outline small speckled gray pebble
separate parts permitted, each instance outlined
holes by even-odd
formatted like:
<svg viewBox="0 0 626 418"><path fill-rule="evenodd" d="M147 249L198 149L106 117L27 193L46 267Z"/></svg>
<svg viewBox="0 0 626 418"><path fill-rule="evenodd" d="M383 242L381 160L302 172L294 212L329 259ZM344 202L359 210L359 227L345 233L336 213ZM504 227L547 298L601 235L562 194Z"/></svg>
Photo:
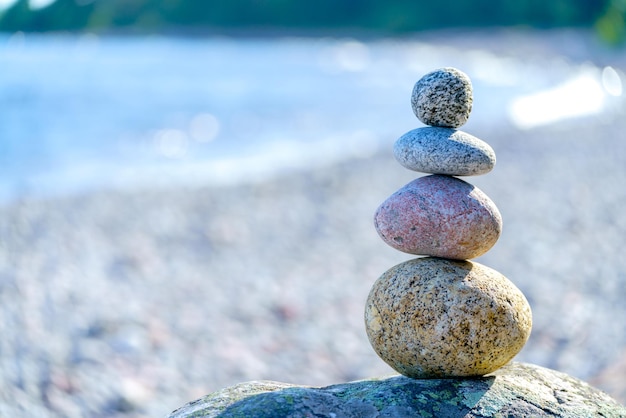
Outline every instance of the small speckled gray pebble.
<svg viewBox="0 0 626 418"><path fill-rule="evenodd" d="M419 120L426 125L444 127L457 128L466 123L472 110L473 94L471 82L468 76L457 69L448 67L433 71L427 74L416 83L412 93L411 100L413 111Z"/></svg>
<svg viewBox="0 0 626 418"><path fill-rule="evenodd" d="M441 258L425 257L407 261L393 267L383 274L374 284L367 299L365 314L366 331L373 348L382 359L397 371L407 376L417 378L478 376L492 372L510 361L524 346L529 336L532 324L531 309L521 291L503 275L495 270L475 262L450 260Z"/></svg>
<svg viewBox="0 0 626 418"><path fill-rule="evenodd" d="M412 130L405 134L397 140L394 146L394 156L399 163L410 170L426 173L441 174L457 176L468 176L485 174L492 170L496 162L495 152L487 143L465 132L449 128L433 127L425 127Z"/></svg>

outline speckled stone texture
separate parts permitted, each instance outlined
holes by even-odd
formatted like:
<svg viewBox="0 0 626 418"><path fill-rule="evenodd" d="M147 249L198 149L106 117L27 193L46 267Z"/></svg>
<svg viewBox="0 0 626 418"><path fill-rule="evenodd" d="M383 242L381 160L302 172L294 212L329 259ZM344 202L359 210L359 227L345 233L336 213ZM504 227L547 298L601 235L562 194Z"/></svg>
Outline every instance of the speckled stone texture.
<svg viewBox="0 0 626 418"><path fill-rule="evenodd" d="M425 124L432 126L457 128L466 123L472 110L473 94L471 82L468 76L457 69L448 67L436 70L427 74L416 83L412 92L411 101L413 111L419 120Z"/></svg>
<svg viewBox="0 0 626 418"><path fill-rule="evenodd" d="M532 324L531 309L525 297L517 287L499 272L475 262L426 257L407 261L391 268L377 280L371 290L366 303L365 316L366 329L370 342L378 355L395 370L404 375L415 378L479 376L492 372L510 361L521 349L529 337Z"/></svg>
<svg viewBox="0 0 626 418"><path fill-rule="evenodd" d="M480 189L458 178L441 175L430 175L415 179L394 193L378 207L374 217L376 230L387 244L403 252L418 255L427 255L461 260L475 258L487 252L497 241L502 229L502 218L495 204Z"/></svg>
<svg viewBox="0 0 626 418"><path fill-rule="evenodd" d="M496 162L496 156L494 150L485 142L467 133L450 128L432 127L425 127L412 130L400 137L394 145L393 151L396 159L402 166L411 170L425 173L442 174L456 176L469 176L485 174L492 170Z"/></svg>
<svg viewBox="0 0 626 418"><path fill-rule="evenodd" d="M488 376L468 379L412 379L402 376L369 379L318 388L267 381L252 381L225 388L185 405L170 414L168 418L190 418L194 417L219 418L251 417L260 418L291 417L350 418L462 417L467 418L522 417L578 418L583 417L626 417L626 408L606 394L582 381L562 373L534 365L522 363L510 363Z"/></svg>

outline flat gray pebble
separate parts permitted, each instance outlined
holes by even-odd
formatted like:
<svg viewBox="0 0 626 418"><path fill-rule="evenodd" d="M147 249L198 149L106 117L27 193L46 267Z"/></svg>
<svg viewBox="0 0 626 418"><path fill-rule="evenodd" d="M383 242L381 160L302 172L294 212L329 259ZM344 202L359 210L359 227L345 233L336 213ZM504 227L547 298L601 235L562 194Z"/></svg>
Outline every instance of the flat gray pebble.
<svg viewBox="0 0 626 418"><path fill-rule="evenodd" d="M456 176L470 176L488 173L495 167L496 157L494 150L485 142L465 132L449 128L433 127L425 127L409 131L398 139L393 148L394 156L399 163L410 170L426 173L451 175Z"/></svg>

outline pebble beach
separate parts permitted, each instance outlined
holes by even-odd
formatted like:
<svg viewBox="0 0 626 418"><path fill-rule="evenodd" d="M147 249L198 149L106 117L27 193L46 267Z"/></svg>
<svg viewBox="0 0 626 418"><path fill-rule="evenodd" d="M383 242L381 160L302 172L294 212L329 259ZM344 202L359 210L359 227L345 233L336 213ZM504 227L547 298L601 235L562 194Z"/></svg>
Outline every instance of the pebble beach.
<svg viewBox="0 0 626 418"><path fill-rule="evenodd" d="M20 417L161 417L187 402L224 387L248 380L268 380L320 386L394 373L371 349L363 323L364 304L373 282L389 268L414 256L398 252L380 240L373 225L373 215L382 200L419 175L402 167L393 158L393 139L373 153L229 185L184 186L127 191L103 190L58 197L23 197L0 207L0 387L0 416ZM626 258L622 255L626 239L626 175L626 105L608 115L582 117L524 130L500 123L467 131L490 144L498 157L494 170L471 180L496 203L503 217L502 235L491 251L475 260L502 273L524 293L534 313L531 337L516 359L555 369L586 381L626 403L626 329L622 320L626 317ZM591 56L603 65L624 65L624 57ZM452 37L456 46L471 40Z"/></svg>

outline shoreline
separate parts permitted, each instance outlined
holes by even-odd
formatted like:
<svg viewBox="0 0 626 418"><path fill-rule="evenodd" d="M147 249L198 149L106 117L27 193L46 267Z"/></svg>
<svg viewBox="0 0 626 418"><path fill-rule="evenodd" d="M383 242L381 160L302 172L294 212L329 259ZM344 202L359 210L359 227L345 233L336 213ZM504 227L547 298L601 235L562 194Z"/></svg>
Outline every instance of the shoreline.
<svg viewBox="0 0 626 418"><path fill-rule="evenodd" d="M273 73L266 62L246 73L233 66L212 73L213 83L208 88L207 72L185 72L186 67L170 66L142 84L128 81L126 72L149 71L140 59L121 72L95 73L103 83L79 83L69 92L45 93L50 85L62 83L63 79L38 79L32 86L31 106L16 104L15 117L6 118L6 129L10 140L4 162L5 180L0 186L0 200L7 202L22 195L52 194L103 188L127 188L132 181L134 188L179 184L210 182L233 182L233 178L271 174L276 167L292 168L316 158L315 166L327 164L327 159L348 159L353 152L372 153L392 143L396 133L415 126L403 92L425 64L418 57L436 60L438 66L466 63L469 73L475 73L476 108L467 129L506 129L512 124L529 123L523 112L512 113L511 106L522 98L549 91L567 82L570 96L582 89L581 95L601 95L606 114L623 103L609 96L601 78L603 65L614 64L618 70L626 68L626 54L602 50L587 30L562 30L545 33L504 29L464 33L457 31L423 33L402 45L387 43L360 44L351 41L327 42L322 46L306 44L313 55L301 53L302 44L283 45L275 57L293 62L289 57L299 51L298 59L307 61L284 70L288 85L296 87L317 82L316 100L306 88L289 88L275 96ZM114 58L110 44L94 40L59 45L59 53L72 51L76 74L91 74ZM163 50L170 61L191 59L190 53L172 54L182 45L150 40L146 60L161 57ZM273 50L272 46L238 48L213 45L210 54L226 54L232 61ZM95 117L88 112L80 123L71 114L93 104L95 98L103 102L133 103L131 107L98 107L103 116ZM114 89L98 88L81 100L75 98L107 81L108 76L126 80L122 87L137 89L134 95L113 94ZM190 127L199 116L210 117L209 139L196 139ZM154 86L168 85L173 74L195 80L172 93ZM33 60L47 48L35 42L21 60ZM26 136L24 128L36 122L47 128L33 137ZM172 94L199 105L171 106ZM158 96L149 107L135 98L147 94ZM234 89L236 94L217 93L223 84ZM626 78L622 70L612 72L625 86ZM594 55L598 58L590 68L582 63ZM398 60L398 69L389 67L389 60ZM29 81L14 73L15 78L29 86ZM69 108L62 114L54 114L57 108ZM204 85L203 93L189 93ZM339 118L350 105L353 111ZM46 65L57 66L61 63L53 60ZM33 106L41 109L33 114L29 109ZM392 74L393 82L381 74ZM210 68L211 59L201 62ZM12 92L11 82L4 87ZM546 73L546 66L556 68ZM98 65L88 64L93 58Z"/></svg>

